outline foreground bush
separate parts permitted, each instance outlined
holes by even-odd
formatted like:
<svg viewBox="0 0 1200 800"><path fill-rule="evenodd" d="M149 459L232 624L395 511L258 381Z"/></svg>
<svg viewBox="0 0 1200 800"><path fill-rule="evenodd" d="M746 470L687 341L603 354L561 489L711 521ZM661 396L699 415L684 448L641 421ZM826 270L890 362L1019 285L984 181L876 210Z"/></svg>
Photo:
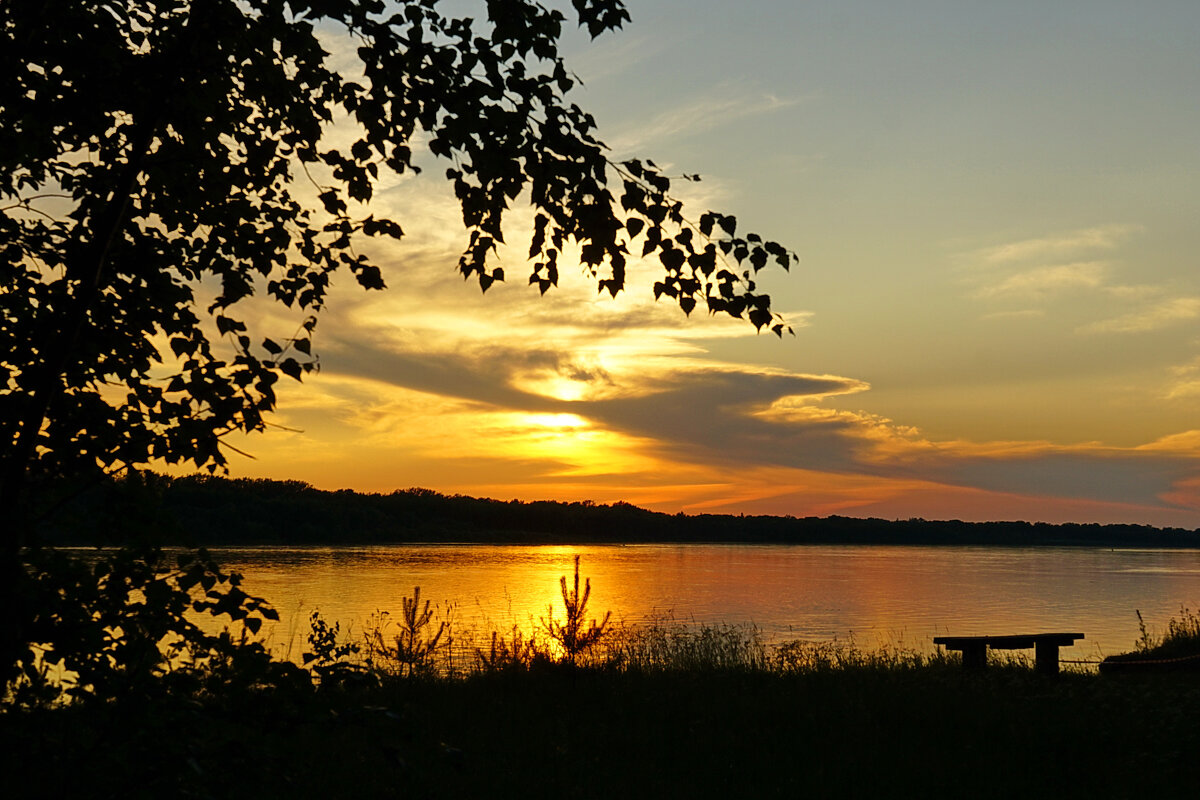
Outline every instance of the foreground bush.
<svg viewBox="0 0 1200 800"><path fill-rule="evenodd" d="M278 620L278 614L264 601L244 592L239 575L224 573L203 549L168 556L155 547L131 547L93 553L90 557L46 549L28 551L20 578L19 599L26 608L13 618L22 622L15 661L2 665L5 671L0 707L49 707L72 702L119 700L134 695L195 694L222 690L230 683L249 687L308 683L307 674L291 663L277 661L255 637L265 620ZM217 620L215 626L200 624L205 619Z"/></svg>

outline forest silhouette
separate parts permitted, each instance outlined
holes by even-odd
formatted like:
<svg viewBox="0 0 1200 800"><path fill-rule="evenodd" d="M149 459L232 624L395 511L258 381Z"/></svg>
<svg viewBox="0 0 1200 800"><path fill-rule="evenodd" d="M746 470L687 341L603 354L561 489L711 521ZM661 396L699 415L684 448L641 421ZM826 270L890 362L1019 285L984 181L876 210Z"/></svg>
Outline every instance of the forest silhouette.
<svg viewBox="0 0 1200 800"><path fill-rule="evenodd" d="M1007 546L1200 547L1200 531L1127 524L1055 524L1019 521L967 522L959 520L888 520L876 518L662 513L623 503L500 500L445 494L417 488L384 493L321 490L301 481L234 479L204 475L173 477L143 472L91 488L75 497L60 513L63 524L48 534L62 544L110 544L128 541L138 518L144 533L163 543L200 545L323 544L370 544L452 542L505 543L708 543L982 545ZM80 526L70 521L114 519L113 525Z"/></svg>

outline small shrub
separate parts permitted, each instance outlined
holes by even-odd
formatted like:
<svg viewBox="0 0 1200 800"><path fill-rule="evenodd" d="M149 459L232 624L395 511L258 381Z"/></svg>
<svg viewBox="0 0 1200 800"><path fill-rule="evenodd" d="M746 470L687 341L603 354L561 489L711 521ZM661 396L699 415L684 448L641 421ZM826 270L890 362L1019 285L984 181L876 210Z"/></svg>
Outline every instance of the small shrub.
<svg viewBox="0 0 1200 800"><path fill-rule="evenodd" d="M369 673L365 665L352 659L361 653L361 646L355 642L339 642L340 624L336 622L331 626L321 617L319 611L314 610L310 616L310 631L306 638L310 649L302 654L303 665L316 676L322 686L339 685L365 676Z"/></svg>
<svg viewBox="0 0 1200 800"><path fill-rule="evenodd" d="M569 590L566 576L559 578L566 618L563 623L558 623L554 618L553 606L549 607L548 617L543 620L543 626L549 636L563 648L565 662L574 665L579 656L591 650L604 637L612 612L607 612L599 625L593 618L590 623L585 623L587 601L590 596L590 579L586 579L582 595L580 591L580 577L579 572L580 556L576 555L574 559L574 576L573 589Z"/></svg>
<svg viewBox="0 0 1200 800"><path fill-rule="evenodd" d="M374 665L377 656L393 663L401 676L432 675L435 671L437 654L443 651L449 652L452 644L447 623L443 621L433 631L431 602L426 599L423 608L420 604L420 587L416 586L412 597L402 597L402 617L397 634L391 637L391 645L387 641L383 632L390 625L386 611L380 615L381 622L367 633L367 660L369 666Z"/></svg>
<svg viewBox="0 0 1200 800"><path fill-rule="evenodd" d="M486 653L480 648L476 648L475 654L478 671L485 673L501 673L527 670L539 663L549 661L549 656L534 634L525 635L518 626L514 625L508 639L494 630L491 635L490 646Z"/></svg>

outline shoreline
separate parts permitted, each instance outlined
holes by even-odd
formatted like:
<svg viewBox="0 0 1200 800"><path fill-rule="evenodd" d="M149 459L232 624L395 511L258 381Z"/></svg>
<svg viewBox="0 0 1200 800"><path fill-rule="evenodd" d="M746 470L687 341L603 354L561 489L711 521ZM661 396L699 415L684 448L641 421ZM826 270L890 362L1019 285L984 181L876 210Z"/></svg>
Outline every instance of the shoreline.
<svg viewBox="0 0 1200 800"><path fill-rule="evenodd" d="M663 513L624 503L501 500L442 494L426 489L409 489L380 494L320 490L302 482L191 476L180 478L141 472L135 477L115 480L77 492L59 487L67 499L52 507L59 513L43 530L43 544L86 546L135 542L188 546L353 546L454 544L493 545L830 545L1060 547L1101 547L1129 549L1200 549L1200 530L1121 524L861 518L841 516L811 517L756 515Z"/></svg>

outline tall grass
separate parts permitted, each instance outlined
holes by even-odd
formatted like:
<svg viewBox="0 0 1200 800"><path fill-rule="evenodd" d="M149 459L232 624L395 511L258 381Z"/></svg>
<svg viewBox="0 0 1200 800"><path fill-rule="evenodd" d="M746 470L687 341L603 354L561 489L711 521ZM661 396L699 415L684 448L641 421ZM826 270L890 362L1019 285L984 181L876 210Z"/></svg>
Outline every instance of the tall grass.
<svg viewBox="0 0 1200 800"><path fill-rule="evenodd" d="M416 646L406 650L399 641L390 646L386 617L379 616L365 630L362 643L342 642L335 659L346 666L333 669L325 662L320 672L334 675L367 672L380 677L467 678L480 675L559 670L592 670L610 673L651 674L677 674L748 673L786 675L855 670L913 670L957 664L957 659L943 652L927 653L887 641L866 649L853 640L816 642L800 640L771 641L753 624L701 624L681 622L669 617L654 618L638 624L616 623L606 627L603 639L572 656L543 628L535 625L529 632L514 624L508 631L460 632L441 640L439 634L450 627L426 622L428 628L415 631ZM328 636L329 628L317 618L312 636ZM1024 666L1028 660L1017 657L1004 663ZM321 651L335 653L328 641Z"/></svg>
<svg viewBox="0 0 1200 800"><path fill-rule="evenodd" d="M623 626L613 631L599 656L599 665L605 668L638 672L703 671L758 671L766 669L770 661L769 647L764 641L759 630L754 625L688 625L669 619L652 620L644 625Z"/></svg>
<svg viewBox="0 0 1200 800"><path fill-rule="evenodd" d="M1200 614L1192 611L1186 607L1181 607L1179 617L1172 616L1161 634L1154 633L1147 626L1140 611L1136 611L1139 627L1140 635L1135 645L1137 655L1158 658L1175 658L1200 655Z"/></svg>

